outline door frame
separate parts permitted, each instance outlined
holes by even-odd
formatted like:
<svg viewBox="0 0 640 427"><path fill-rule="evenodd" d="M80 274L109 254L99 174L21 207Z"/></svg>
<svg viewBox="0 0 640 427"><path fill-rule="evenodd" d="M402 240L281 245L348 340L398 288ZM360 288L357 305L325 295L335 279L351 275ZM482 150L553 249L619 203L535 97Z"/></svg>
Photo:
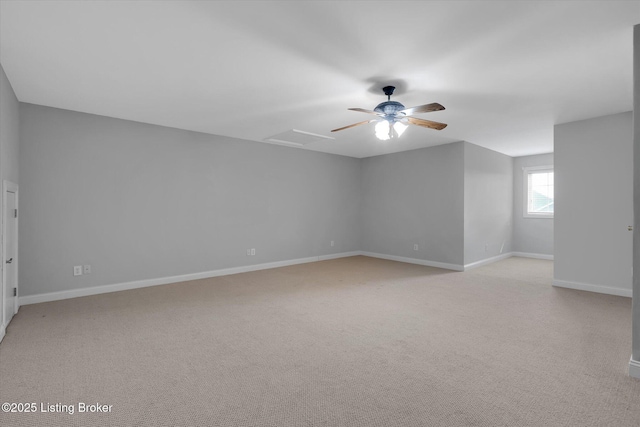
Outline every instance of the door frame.
<svg viewBox="0 0 640 427"><path fill-rule="evenodd" d="M7 270L4 262L7 252L7 220L6 216L7 196L7 192L11 192L15 194L15 209L18 209L19 203L19 198L18 185L5 179L2 186L3 191L2 198L2 210L1 214L2 218L2 253L3 259L1 260L2 264L2 302L2 317L0 324L2 330L1 332L4 332L8 325L3 324L5 316L4 309L5 305L4 296L6 295L7 277ZM18 262L18 258L16 255L14 271L14 282L17 290L15 299L14 300L14 310L13 315L17 314L19 307L19 303ZM18 219L16 216L15 228L16 226L15 241L15 250L18 254ZM0 332L1 336L5 334Z"/></svg>

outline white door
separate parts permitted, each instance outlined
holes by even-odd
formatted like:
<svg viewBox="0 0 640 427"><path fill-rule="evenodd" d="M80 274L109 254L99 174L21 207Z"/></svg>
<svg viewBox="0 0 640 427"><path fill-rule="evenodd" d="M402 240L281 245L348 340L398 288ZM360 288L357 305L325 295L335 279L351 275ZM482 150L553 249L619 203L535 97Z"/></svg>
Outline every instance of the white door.
<svg viewBox="0 0 640 427"><path fill-rule="evenodd" d="M3 215L4 223L4 251L5 261L3 279L3 323L6 328L16 311L17 307L17 207L17 187L12 185L5 185L5 207Z"/></svg>

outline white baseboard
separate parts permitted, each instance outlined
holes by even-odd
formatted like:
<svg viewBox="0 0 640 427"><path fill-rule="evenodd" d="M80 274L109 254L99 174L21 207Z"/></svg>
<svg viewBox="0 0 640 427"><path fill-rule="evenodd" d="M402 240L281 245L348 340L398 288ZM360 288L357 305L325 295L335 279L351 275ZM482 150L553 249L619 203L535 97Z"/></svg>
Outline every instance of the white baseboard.
<svg viewBox="0 0 640 427"><path fill-rule="evenodd" d="M427 266L435 267L440 268L457 271L464 271L464 267L462 265L445 263L411 258L375 253L363 251L359 254L366 256L396 261Z"/></svg>
<svg viewBox="0 0 640 427"><path fill-rule="evenodd" d="M223 269L196 273L106 285L25 296L20 296L18 300L19 306L67 299L100 294L174 283L269 269L293 265L334 259L361 255L371 257L458 271L464 271L514 256L538 255L540 254L507 253L465 265L447 263L361 251L346 252L310 257ZM620 296L631 297L633 292L629 289L618 288L564 281L560 280L553 280L553 286L589 291ZM0 341L5 333L3 326L0 330ZM535 256L528 256L535 259Z"/></svg>
<svg viewBox="0 0 640 427"><path fill-rule="evenodd" d="M508 252L510 253L506 253L502 254L489 258L477 261L469 264L465 264L464 267L464 271L465 271L482 266L496 262L505 259L512 257L512 253Z"/></svg>
<svg viewBox="0 0 640 427"><path fill-rule="evenodd" d="M640 361L637 361L632 358L631 357L629 364L629 375L632 377L640 379Z"/></svg>
<svg viewBox="0 0 640 427"><path fill-rule="evenodd" d="M512 252L512 255L518 257L532 258L537 259L550 260L554 260L554 255L542 254L535 253L517 252Z"/></svg>
<svg viewBox="0 0 640 427"><path fill-rule="evenodd" d="M361 255L360 251L348 252L288 260L252 265L181 275L136 281L69 290L19 297L19 305L26 305L100 294L174 283L215 277L275 268L324 260Z"/></svg>
<svg viewBox="0 0 640 427"><path fill-rule="evenodd" d="M341 258L356 256L362 255L362 251L353 251L351 252L346 252L334 254L324 255L322 255L318 257L318 261L322 261L334 259Z"/></svg>
<svg viewBox="0 0 640 427"><path fill-rule="evenodd" d="M5 327L2 323L2 325L0 325L0 341L1 343L5 335Z"/></svg>
<svg viewBox="0 0 640 427"><path fill-rule="evenodd" d="M598 285L567 281L554 279L553 282L553 286L558 287L580 290L593 292L612 295L628 297L632 297L632 290L623 288L614 287Z"/></svg>

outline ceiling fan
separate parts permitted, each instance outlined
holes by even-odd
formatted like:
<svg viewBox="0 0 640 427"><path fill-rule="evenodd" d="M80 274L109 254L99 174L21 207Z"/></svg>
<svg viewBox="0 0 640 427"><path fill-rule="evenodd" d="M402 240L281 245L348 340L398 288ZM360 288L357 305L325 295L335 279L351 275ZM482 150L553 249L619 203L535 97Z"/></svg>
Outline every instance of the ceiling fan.
<svg viewBox="0 0 640 427"><path fill-rule="evenodd" d="M387 140L397 136L399 138L406 128L407 124L411 124L437 130L442 130L448 125L446 124L422 119L410 116L411 114L438 111L446 109L440 104L434 103L408 108L398 102L389 100L395 89L395 86L387 86L382 89L384 93L388 97L388 101L380 103L373 110L369 110L360 108L348 108L351 110L379 116L378 118L353 124L332 130L331 133L374 122L378 122L375 127L376 136L382 140Z"/></svg>

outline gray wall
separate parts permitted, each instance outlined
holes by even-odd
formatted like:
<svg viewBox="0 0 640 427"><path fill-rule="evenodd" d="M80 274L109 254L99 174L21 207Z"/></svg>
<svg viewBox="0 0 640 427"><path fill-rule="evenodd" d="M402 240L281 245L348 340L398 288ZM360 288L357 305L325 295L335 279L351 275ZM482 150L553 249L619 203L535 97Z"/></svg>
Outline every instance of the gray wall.
<svg viewBox="0 0 640 427"><path fill-rule="evenodd" d="M524 218L524 204L526 197L526 193L524 189L523 170L524 167L538 166L553 166L554 162L554 154L546 154L520 157L514 158L514 184L513 225L513 251L531 254L548 255L553 255L554 223L554 218Z"/></svg>
<svg viewBox="0 0 640 427"><path fill-rule="evenodd" d="M0 188L2 188L2 181L8 180L18 185L18 164L19 142L19 104L14 92L1 65L0 66ZM5 264L2 243L5 237L0 234L0 275L2 275ZM4 307L3 296L0 295L0 327L1 329L4 317L3 311ZM0 190L0 213L4 211L3 198ZM0 293L2 292L2 285L0 281ZM0 225L0 233L2 233L2 228Z"/></svg>
<svg viewBox="0 0 640 427"><path fill-rule="evenodd" d="M554 127L555 165L555 225L554 248L555 255L554 280L583 285L592 285L615 291L619 289L630 293L632 280L632 234L627 228L633 221L633 206L632 113L629 112L559 125Z"/></svg>
<svg viewBox="0 0 640 427"><path fill-rule="evenodd" d="M2 180L8 180L14 183L18 184L18 164L19 142L19 103L3 69L0 64L0 175Z"/></svg>
<svg viewBox="0 0 640 427"><path fill-rule="evenodd" d="M198 133L28 104L21 104L21 220L20 265L21 295L28 295L214 270L223 268L360 250L358 222L360 203L360 161L356 159ZM73 277L72 265L92 264L93 274ZM257 256L246 255L246 248L256 248Z"/></svg>
<svg viewBox="0 0 640 427"><path fill-rule="evenodd" d="M466 265L505 253L511 252L513 209L513 158L479 146L465 142L464 147L464 264Z"/></svg>
<svg viewBox="0 0 640 427"><path fill-rule="evenodd" d="M458 265L462 265L464 261L463 244L463 207L464 199L463 142L362 159L362 213L361 217L362 251ZM414 243L419 245L419 251L414 251Z"/></svg>

